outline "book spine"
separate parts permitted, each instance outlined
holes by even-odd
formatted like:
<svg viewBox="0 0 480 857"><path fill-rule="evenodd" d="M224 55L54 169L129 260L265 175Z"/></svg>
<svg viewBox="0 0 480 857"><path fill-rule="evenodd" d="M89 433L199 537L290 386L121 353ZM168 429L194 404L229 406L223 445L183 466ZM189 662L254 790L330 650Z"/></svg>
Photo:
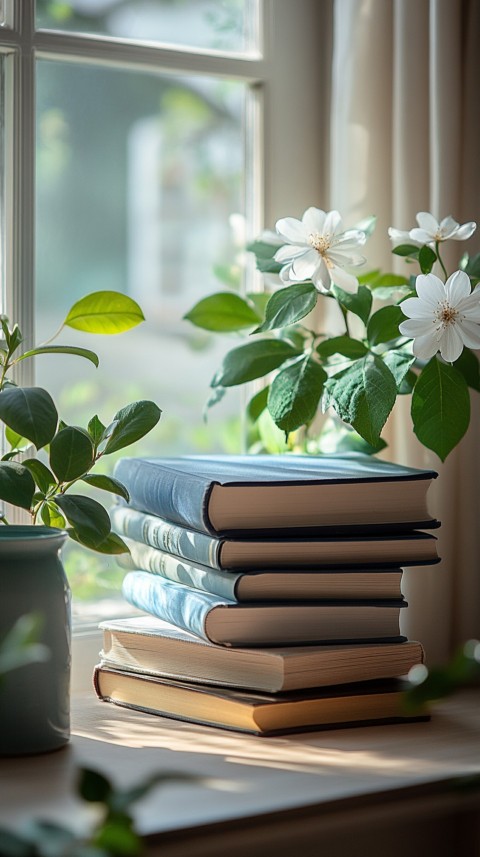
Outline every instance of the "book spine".
<svg viewBox="0 0 480 857"><path fill-rule="evenodd" d="M211 534L215 532L208 519L208 499L213 483L211 479L183 470L176 470L172 467L144 459L132 458L122 458L116 463L114 471L117 479L125 485L129 492L131 505L136 509L159 516L177 524Z"/></svg>
<svg viewBox="0 0 480 857"><path fill-rule="evenodd" d="M121 554L117 556L117 563L125 568L141 570L158 575L166 579L203 591L210 593L231 601L236 600L235 591L240 574L218 572L212 569L204 568L186 563L180 558L159 550L126 538L126 543L130 550L130 554Z"/></svg>
<svg viewBox="0 0 480 857"><path fill-rule="evenodd" d="M138 571L131 571L125 576L122 586L122 591L125 598L131 605L194 634L203 639L209 640L205 627L207 617L210 611L219 605L219 598L203 592L199 592L163 579L148 572Z"/></svg>
<svg viewBox="0 0 480 857"><path fill-rule="evenodd" d="M112 527L117 534L128 537L134 540L194 562L216 569L220 569L220 555L221 541L209 535L186 530L182 527L124 505L119 504L113 507L110 511Z"/></svg>

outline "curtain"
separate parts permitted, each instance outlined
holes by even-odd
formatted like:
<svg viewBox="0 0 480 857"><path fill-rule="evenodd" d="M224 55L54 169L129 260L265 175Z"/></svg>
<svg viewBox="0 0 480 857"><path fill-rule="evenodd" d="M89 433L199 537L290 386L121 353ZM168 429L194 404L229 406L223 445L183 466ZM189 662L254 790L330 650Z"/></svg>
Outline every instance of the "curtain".
<svg viewBox="0 0 480 857"><path fill-rule="evenodd" d="M377 214L377 228L364 250L372 267L401 271L405 263L392 256L386 228L411 229L418 211L431 211L438 219L450 214L459 222L480 221L480 172L479 167L480 113L476 107L480 85L480 64L475 55L480 32L480 3L476 0L333 0L330 100L329 206L340 211L348 227L369 214ZM470 637L480 638L480 419L479 394L473 392L470 430L444 464L416 441L410 426L409 400L399 401L387 427L388 450L385 457L400 463L435 469L440 473L430 493L431 512L443 522L438 534L441 565L404 571L404 591L410 606L405 612L404 633L424 643L429 664L444 662L456 647ZM450 241L442 248L448 271L453 273L463 252L478 252L480 245L480 223L476 234L467 242Z"/></svg>

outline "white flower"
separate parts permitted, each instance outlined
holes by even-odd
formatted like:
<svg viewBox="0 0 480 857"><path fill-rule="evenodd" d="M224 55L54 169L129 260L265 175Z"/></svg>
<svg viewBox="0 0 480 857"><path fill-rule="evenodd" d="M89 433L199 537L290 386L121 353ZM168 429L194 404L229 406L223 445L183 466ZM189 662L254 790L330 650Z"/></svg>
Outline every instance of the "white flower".
<svg viewBox="0 0 480 857"><path fill-rule="evenodd" d="M409 231L399 230L389 226L388 230L388 234L392 242L393 248L403 245L412 245L420 247L423 246L421 242L413 240Z"/></svg>
<svg viewBox="0 0 480 857"><path fill-rule="evenodd" d="M402 312L409 318L399 325L400 334L414 339L413 352L418 358L429 359L439 351L443 359L448 362L455 362L461 354L465 346L476 349L480 348L480 284L472 291L469 277L465 272L459 270L450 276L445 284L434 274L419 275L416 280L416 289L418 297L405 299L400 305Z"/></svg>
<svg viewBox="0 0 480 857"><path fill-rule="evenodd" d="M290 217L280 219L276 225L277 232L286 243L275 254L275 260L281 263L285 263L280 272L281 279L285 282L301 282L311 279L317 290L325 292L330 289L332 282L348 292L355 292L358 287L358 279L344 269L345 266L354 266L361 265L366 261L364 257L355 252L354 248L365 243L367 237L363 231L356 229L342 231L342 219L337 211L326 212L310 206L305 212L301 221Z"/></svg>
<svg viewBox="0 0 480 857"><path fill-rule="evenodd" d="M412 229L409 234L411 239L422 244L428 244L446 241L450 239L459 240L465 240L469 239L476 229L476 222L469 222L461 225L450 216L445 217L439 223L431 213L425 212L420 212L415 216L419 227Z"/></svg>

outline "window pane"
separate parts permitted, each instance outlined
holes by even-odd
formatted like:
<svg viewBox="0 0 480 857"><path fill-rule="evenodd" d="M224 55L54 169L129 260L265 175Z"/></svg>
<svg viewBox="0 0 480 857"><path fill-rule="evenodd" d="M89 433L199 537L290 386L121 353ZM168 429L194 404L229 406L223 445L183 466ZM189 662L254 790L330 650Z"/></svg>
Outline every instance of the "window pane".
<svg viewBox="0 0 480 857"><path fill-rule="evenodd" d="M126 0L71 0L67 2L55 2L51 0L37 0L37 27L105 35L113 37L140 40L225 51L245 52L251 49L254 6L257 0Z"/></svg>
<svg viewBox="0 0 480 857"><path fill-rule="evenodd" d="M170 454L224 449L231 452L240 448L239 399L234 393L216 406L206 424L201 418L210 380L224 353L224 343L181 320L184 313L202 296L223 287L240 286L240 268L232 264L238 254L236 230L243 217L244 156L243 109L246 88L241 84L210 79L165 77L43 61L38 64L37 239L37 345L52 336L72 303L92 290L122 290L139 302L148 320L133 331L118 336L96 337L67 329L57 341L91 348L100 355L100 369L80 358L43 356L37 359L37 382L51 391L64 421L84 427L96 412L106 425L120 407L139 399L154 399L164 412L155 432L122 454ZM78 596L98 596L97 571L104 578L115 565L111 559L101 562L93 553L70 548L70 577ZM100 463L111 468L113 456Z"/></svg>

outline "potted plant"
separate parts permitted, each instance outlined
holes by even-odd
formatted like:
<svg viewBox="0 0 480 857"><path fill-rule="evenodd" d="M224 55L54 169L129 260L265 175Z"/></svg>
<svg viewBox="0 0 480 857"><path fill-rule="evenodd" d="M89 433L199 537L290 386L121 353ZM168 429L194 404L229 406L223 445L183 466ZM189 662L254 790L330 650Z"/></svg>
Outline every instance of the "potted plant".
<svg viewBox="0 0 480 857"><path fill-rule="evenodd" d="M111 531L109 514L100 502L79 492L83 484L128 499L128 493L123 485L109 476L92 472L100 459L139 440L156 425L160 417L160 409L152 401L140 401L128 404L116 413L106 426L95 414L85 427L67 425L60 418L51 395L43 388L17 386L14 380L15 365L46 353L78 356L98 366L98 356L87 348L51 344L65 326L97 334L116 334L132 328L143 320L142 310L131 298L115 292L103 291L88 295L73 305L59 329L47 343L25 351L22 347L22 336L17 324L11 325L5 316L0 317L3 339L0 349L0 421L3 427L4 449L0 464L0 501L23 509L29 524L9 526L7 510L3 509L0 516L0 640L5 637L21 616L34 613L39 615L42 628L40 642L48 649L49 657L8 674L5 678L0 709L0 754L39 752L54 749L64 744L69 738L70 612L70 594L60 557L61 546L68 537L95 551L112 554L129 551L123 541Z"/></svg>

